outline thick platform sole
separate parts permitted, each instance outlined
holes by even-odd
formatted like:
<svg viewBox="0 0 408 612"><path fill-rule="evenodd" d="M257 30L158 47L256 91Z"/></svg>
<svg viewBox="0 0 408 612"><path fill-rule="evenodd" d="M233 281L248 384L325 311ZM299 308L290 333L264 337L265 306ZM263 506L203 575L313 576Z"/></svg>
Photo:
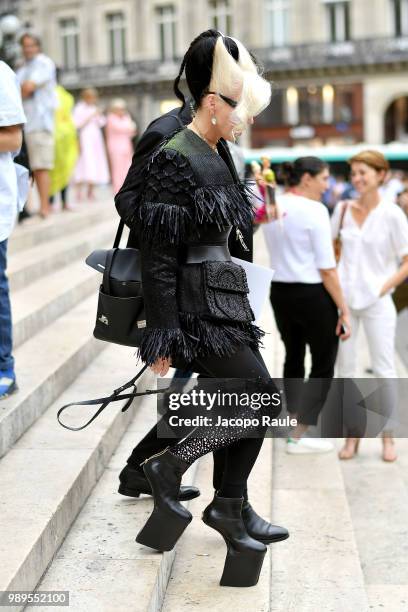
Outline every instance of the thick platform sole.
<svg viewBox="0 0 408 612"><path fill-rule="evenodd" d="M145 525L136 537L136 542L159 551L168 551L172 550L177 542L192 519L192 515L188 512L189 516L183 517L165 512L159 509L155 508Z"/></svg>
<svg viewBox="0 0 408 612"><path fill-rule="evenodd" d="M261 570L266 551L260 552L245 552L237 551L228 545L228 549L223 572L220 582L220 586L239 587L249 587L254 586L258 583Z"/></svg>
<svg viewBox="0 0 408 612"><path fill-rule="evenodd" d="M214 525L207 521L203 514L202 520L205 524L219 533L223 538L227 547L227 553L222 576L220 580L220 586L241 587L248 587L255 586L258 582L263 562L267 549L259 552L253 551L236 551L231 545L222 532Z"/></svg>
<svg viewBox="0 0 408 612"><path fill-rule="evenodd" d="M143 491L128 487L122 484L119 485L118 491L121 495L138 498L141 495L147 495L152 496L152 492ZM188 501L193 499L199 496L201 494L198 492L187 493L183 492L182 496L178 496L178 501Z"/></svg>
<svg viewBox="0 0 408 612"><path fill-rule="evenodd" d="M142 494L152 495L150 494L152 493L146 493L142 491L134 489L128 488L121 484L118 489L118 492L122 495L128 496L131 497L138 497Z"/></svg>

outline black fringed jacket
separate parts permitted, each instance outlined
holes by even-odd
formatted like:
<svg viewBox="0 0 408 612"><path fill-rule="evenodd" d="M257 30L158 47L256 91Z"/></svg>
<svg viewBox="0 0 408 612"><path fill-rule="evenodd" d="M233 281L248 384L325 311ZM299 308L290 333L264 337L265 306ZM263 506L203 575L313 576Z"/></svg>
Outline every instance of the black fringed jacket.
<svg viewBox="0 0 408 612"><path fill-rule="evenodd" d="M258 348L262 332L250 322L231 319L224 321L210 315L205 308L203 263L184 264L187 249L192 245L209 244L227 244L231 228L246 229L252 224L253 211L245 186L235 181L223 159L191 130L184 128L171 137L154 153L145 169L144 188L130 218L126 219L127 224L136 231L142 255L142 280L144 293L147 325L139 352L143 361L150 364L160 357L171 357L174 365L184 368L198 356L214 355L221 356L232 355L242 344Z"/></svg>

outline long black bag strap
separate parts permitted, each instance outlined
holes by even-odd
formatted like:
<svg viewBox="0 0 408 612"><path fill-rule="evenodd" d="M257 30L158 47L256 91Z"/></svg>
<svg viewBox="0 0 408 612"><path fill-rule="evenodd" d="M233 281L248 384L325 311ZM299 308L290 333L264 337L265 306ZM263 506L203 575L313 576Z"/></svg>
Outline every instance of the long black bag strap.
<svg viewBox="0 0 408 612"><path fill-rule="evenodd" d="M112 402L120 401L126 399L127 401L120 411L125 412L130 406L134 398L139 396L163 393L168 389L156 390L145 390L147 391L137 393L137 387L135 383L140 376L144 373L148 366L146 364L138 373L138 374L129 381L114 391L110 396L96 399L69 403L59 409L57 415L57 419L61 426L72 431L78 431L82 430L92 423L107 406ZM71 427L61 422L60 416L69 406L98 405L101 404L100 408L95 413L90 420L80 427ZM130 393L124 394L121 392L133 386L134 390Z"/></svg>
<svg viewBox="0 0 408 612"><path fill-rule="evenodd" d="M119 223L118 227L114 241L113 248L115 249L119 247L120 242L125 224L123 220L121 219Z"/></svg>

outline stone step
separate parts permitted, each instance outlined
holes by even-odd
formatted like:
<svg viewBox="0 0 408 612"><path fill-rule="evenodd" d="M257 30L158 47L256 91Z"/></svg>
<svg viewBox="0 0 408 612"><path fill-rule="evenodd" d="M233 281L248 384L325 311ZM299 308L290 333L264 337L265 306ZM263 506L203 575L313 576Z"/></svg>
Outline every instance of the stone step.
<svg viewBox="0 0 408 612"><path fill-rule="evenodd" d="M96 203L91 206L78 207L74 212L51 214L45 221L36 216L26 221L14 229L8 243L8 254L12 255L25 249L29 249L45 242L80 231L86 227L91 228L97 224L109 219L115 219L119 220L114 208L113 201L110 200Z"/></svg>
<svg viewBox="0 0 408 612"><path fill-rule="evenodd" d="M287 455L285 451L286 440L276 439L274 443L273 467L272 522L282 524L289 529L291 536L287 541L271 546L272 568L269 612L313 612L320 610L327 612L342 612L348 610L368 611L368 602L356 539L339 461L335 452L319 455ZM285 351L274 320L269 303L265 309L261 326L270 333L265 338L265 355L272 376L278 378L282 376ZM255 245L257 262L268 265L263 235L258 231ZM358 360L366 367L366 358ZM311 367L309 355L307 367Z"/></svg>
<svg viewBox="0 0 408 612"><path fill-rule="evenodd" d="M78 375L107 344L92 338L93 322L96 315L97 299L96 293L79 304L25 343L15 351L16 369L19 391L0 403L0 457L6 453L14 443Z"/></svg>
<svg viewBox="0 0 408 612"><path fill-rule="evenodd" d="M408 573L407 544L408 532L406 516L408 504L408 439L396 439L396 445L399 457L396 463L384 463L380 456L382 447L380 439L363 439L360 443L359 454L351 461L342 461L341 465L359 553L369 601L370 609L403 612L408 609Z"/></svg>
<svg viewBox="0 0 408 612"><path fill-rule="evenodd" d="M16 291L25 287L36 280L66 266L79 259L85 259L89 253L96 249L101 248L108 243L112 244L115 233L115 223L112 219L96 225L98 227L85 228L73 235L69 235L67 239L63 235L48 242L16 253L10 259L8 267L8 276L11 290Z"/></svg>
<svg viewBox="0 0 408 612"><path fill-rule="evenodd" d="M271 570L270 559L271 549L287 546L287 541L271 545L265 558L259 581L256 586L249 588L220 587L219 582L223 570L226 553L226 546L223 539L218 533L207 526L201 520L202 512L212 499L214 494L212 486L212 457L208 455L200 462L196 484L202 492L200 497L191 501L190 510L195 518L181 538L167 589L162 612L186 612L192 609L204 612L210 610L217 612L235 610L253 610L257 612L269 612ZM249 499L257 512L265 518L271 517L272 483L272 439L268 438L264 442L255 467L248 482Z"/></svg>
<svg viewBox="0 0 408 612"><path fill-rule="evenodd" d="M77 433L64 429L56 422L57 409L67 402L107 395L137 372L133 348L113 346L107 348L57 399L26 433L0 461L0 490L8 493L0 498L0 590L33 590L64 539L72 523L105 469L122 436L135 417L145 427L145 420L152 422L155 415L149 399L135 400L133 406L125 413L121 413L119 403L109 406L89 428ZM98 513L99 523L96 527L92 521L82 528L84 539L82 551L70 565L80 571L78 575L99 577L98 565L86 560L87 547L85 540L96 549L101 546L105 549L104 539L115 532L115 523L123 519L131 524L132 514L127 515L129 502L123 501L123 513L120 519L102 505L94 510ZM82 424L95 411L95 407L73 410L64 420L72 425ZM122 501L116 495L117 479L115 474L111 492L111 504L117 508ZM153 385L153 376L147 371L139 387L140 391ZM64 589L76 590L74 585L67 575ZM114 544L122 544L117 554L123 554L123 544L121 536ZM141 500L140 507L144 512L149 501ZM128 438L128 452L134 441ZM86 609L97 610L102 609L91 605ZM105 550L107 559L114 552Z"/></svg>
<svg viewBox="0 0 408 612"><path fill-rule="evenodd" d="M104 610L109 611L116 607L127 612L160 612L172 565L179 549L179 544L171 552L159 553L135 543L135 537L152 510L152 499L146 495L139 498L123 497L117 493L119 473L132 449L155 422L156 400L152 397L143 400L100 480L92 492L38 586L37 590L54 590L65 589L70 591L70 608L75 612L83 612ZM190 484L194 481L196 466L192 466L183 477L183 484Z"/></svg>
<svg viewBox="0 0 408 612"><path fill-rule="evenodd" d="M340 463L335 452L317 455L286 455L285 450L285 441L279 438L275 443L273 501L273 519L282 521L292 534L285 546L276 545L272 549L272 573L271 612L291 611L314 612L318 610L331 611L356 610L367 612L369 608L354 527L347 499Z"/></svg>
<svg viewBox="0 0 408 612"><path fill-rule="evenodd" d="M21 290L11 293L11 298L13 318L13 344L15 349L76 305L91 294L97 295L98 287L102 279L102 275L86 265L83 260L79 260L36 281ZM110 248L111 244L105 244L106 248Z"/></svg>
<svg viewBox="0 0 408 612"><path fill-rule="evenodd" d="M317 455L286 455L286 440L277 438L274 443L273 467L272 522L285 525L291 534L289 540L272 546L271 600L268 612L314 612L319 609L325 612L337 612L351 610L368 611L368 603L364 580L340 464L336 452ZM265 354L272 377L282 377L284 349L270 311L265 313L263 324L269 332L265 342L267 350Z"/></svg>
<svg viewBox="0 0 408 612"><path fill-rule="evenodd" d="M195 518L173 551L160 554L138 545L133 539L152 510L152 500L148 498L133 499L123 498L116 493L118 473L123 466L132 448L154 422L155 400L151 398L143 403L138 419L128 427L127 431L101 479L90 496L37 588L42 591L64 589L70 590L70 605L75 612L94 610L111 610L113 602L122 609L131 612L154 612L184 609L195 607L206 611L217 605L217 609L243 609L242 600L250 608L260 612L268 610L270 586L270 560L268 556L265 560L260 582L254 589L221 589L218 584L221 575L226 549L221 537L207 528L200 520L201 512L213 496L211 472L212 460L209 455L198 463L199 483L195 482L194 465L183 478L183 484L194 482L200 486L202 496L188 504ZM251 476L249 487L251 500L257 510L264 516L271 516L271 478L272 440L265 441L256 469Z"/></svg>

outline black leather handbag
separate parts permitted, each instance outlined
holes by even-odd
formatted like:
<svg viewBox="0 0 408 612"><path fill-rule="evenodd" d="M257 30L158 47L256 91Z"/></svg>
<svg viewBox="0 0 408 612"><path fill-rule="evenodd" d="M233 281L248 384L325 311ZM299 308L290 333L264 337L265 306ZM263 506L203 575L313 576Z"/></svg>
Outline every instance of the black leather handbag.
<svg viewBox="0 0 408 612"><path fill-rule="evenodd" d="M91 253L86 259L86 263L96 270L103 273L103 280L100 286L96 321L93 335L97 338L107 342L134 347L140 346L146 324L141 277L141 255L139 250L134 248L119 248L125 222L120 221L114 243L113 248L109 250L98 250Z"/></svg>

